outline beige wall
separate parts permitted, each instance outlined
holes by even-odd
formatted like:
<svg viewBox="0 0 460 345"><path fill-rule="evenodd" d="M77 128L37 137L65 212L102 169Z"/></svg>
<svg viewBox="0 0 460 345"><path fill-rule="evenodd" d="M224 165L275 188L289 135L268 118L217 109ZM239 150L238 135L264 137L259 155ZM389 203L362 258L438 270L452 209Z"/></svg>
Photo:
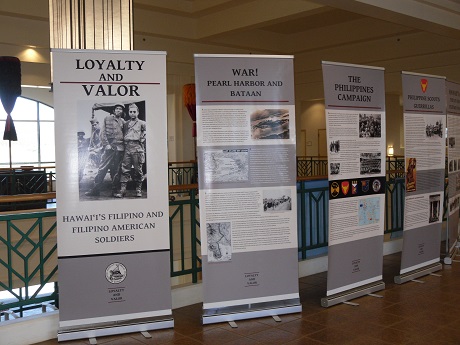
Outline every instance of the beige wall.
<svg viewBox="0 0 460 345"><path fill-rule="evenodd" d="M309 101L301 102L301 108L297 109L297 113L300 118L297 128L298 137L297 146L297 155L304 156L318 156L320 152L318 140L319 130L324 130L326 126L324 101L320 100L318 101Z"/></svg>
<svg viewBox="0 0 460 345"><path fill-rule="evenodd" d="M392 145L394 149L394 155L404 155L404 138L403 129L404 131L403 117L402 98L398 95L386 94L386 133L387 146Z"/></svg>

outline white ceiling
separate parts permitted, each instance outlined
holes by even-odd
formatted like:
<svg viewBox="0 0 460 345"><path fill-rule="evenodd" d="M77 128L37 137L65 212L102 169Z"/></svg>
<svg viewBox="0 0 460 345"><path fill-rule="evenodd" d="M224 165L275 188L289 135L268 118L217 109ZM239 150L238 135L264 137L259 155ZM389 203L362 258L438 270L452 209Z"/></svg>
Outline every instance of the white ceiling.
<svg viewBox="0 0 460 345"><path fill-rule="evenodd" d="M296 89L314 99L322 97L321 60L335 61L384 67L386 72L386 88L389 93L400 93L400 70L447 76L449 80L460 81L460 0L220 0L133 0L134 14L134 49L168 50L168 62L176 64L193 64L193 53L241 53L290 54L295 55ZM48 0L0 0L0 47L3 55L16 55L23 61L23 78L27 83L48 84L49 78ZM26 56L23 50L30 46L35 46L36 57Z"/></svg>

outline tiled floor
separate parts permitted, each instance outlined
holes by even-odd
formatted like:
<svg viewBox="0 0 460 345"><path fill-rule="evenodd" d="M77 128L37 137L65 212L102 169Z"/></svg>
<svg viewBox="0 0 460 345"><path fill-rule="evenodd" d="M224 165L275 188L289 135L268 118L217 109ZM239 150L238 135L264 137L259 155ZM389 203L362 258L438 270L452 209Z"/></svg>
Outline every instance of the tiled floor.
<svg viewBox="0 0 460 345"><path fill-rule="evenodd" d="M131 334L97 338L98 344L109 345L175 344L188 345L196 344L231 345L258 344L342 344L364 345L403 344L423 345L460 344L460 263L454 262L452 266L446 266L440 271L441 277L430 275L420 278L424 283L409 282L402 285L393 284L393 277L399 274L400 254L385 256L384 263L384 280L386 284L385 290L379 292L384 298L365 296L352 301L360 304L356 307L343 304L326 308L320 307L320 300L326 294L326 272L299 279L300 294L303 307L302 313L281 316L282 322L275 322L271 317L237 322L239 328L233 329L226 323L202 326L200 322L201 303L174 310L175 329L169 330L151 331L152 339L146 339L140 334ZM88 340L80 340L60 343L66 345L78 345L89 344ZM58 344L57 340L50 340L36 345L53 345Z"/></svg>

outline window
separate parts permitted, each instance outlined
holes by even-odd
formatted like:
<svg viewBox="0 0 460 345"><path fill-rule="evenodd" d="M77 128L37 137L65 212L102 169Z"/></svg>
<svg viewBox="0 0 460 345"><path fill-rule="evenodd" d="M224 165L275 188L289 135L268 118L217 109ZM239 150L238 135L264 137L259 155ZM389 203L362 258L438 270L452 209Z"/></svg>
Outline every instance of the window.
<svg viewBox="0 0 460 345"><path fill-rule="evenodd" d="M47 166L55 164L54 122L54 108L37 101L22 97L18 97L13 111L12 116L16 130L18 141L11 141L11 153L12 167L18 167L22 165ZM8 140L3 140L3 132L7 115L2 106L0 104L0 167L9 167L10 163L9 144Z"/></svg>

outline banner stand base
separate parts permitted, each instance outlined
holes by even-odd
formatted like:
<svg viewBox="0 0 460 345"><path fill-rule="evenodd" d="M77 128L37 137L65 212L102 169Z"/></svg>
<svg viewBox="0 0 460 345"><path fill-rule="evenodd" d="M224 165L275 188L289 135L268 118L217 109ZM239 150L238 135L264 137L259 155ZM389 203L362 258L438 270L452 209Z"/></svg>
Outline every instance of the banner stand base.
<svg viewBox="0 0 460 345"><path fill-rule="evenodd" d="M122 322L114 322L99 324L90 324L80 328L74 327L69 327L59 328L57 336L59 342L80 339L89 339L99 337L129 333L140 332L146 332L150 330L155 330L159 329L172 328L174 327L174 321L171 314L171 316L159 320L158 318L149 318L138 320L126 320Z"/></svg>
<svg viewBox="0 0 460 345"><path fill-rule="evenodd" d="M211 314L212 310L204 310L205 315L203 315L202 320L203 325L208 324L226 322L249 319L265 317L272 317L285 314L298 313L302 311L302 306L299 299L297 299L297 304L285 306L276 306L250 310L246 310L236 311L234 307L222 308L219 309L219 313ZM226 309L228 310L226 313Z"/></svg>
<svg viewBox="0 0 460 345"><path fill-rule="evenodd" d="M453 261L457 261L453 259L457 256L458 256L459 250L459 249L457 246L453 251L446 256L444 258L444 264L451 265Z"/></svg>
<svg viewBox="0 0 460 345"><path fill-rule="evenodd" d="M444 264L451 265L453 261L456 261L453 258L457 256L458 256L459 251L460 247L460 243L458 239L455 244L454 249L444 257Z"/></svg>
<svg viewBox="0 0 460 345"><path fill-rule="evenodd" d="M404 283L429 274L443 269L441 263L436 263L424 267L422 268L411 271L398 276L394 276L394 282L397 284L402 284Z"/></svg>
<svg viewBox="0 0 460 345"><path fill-rule="evenodd" d="M378 291L385 289L385 284L382 280L378 282L376 282L362 286L326 297L321 299L321 307L328 307L348 301L362 296L371 294Z"/></svg>

